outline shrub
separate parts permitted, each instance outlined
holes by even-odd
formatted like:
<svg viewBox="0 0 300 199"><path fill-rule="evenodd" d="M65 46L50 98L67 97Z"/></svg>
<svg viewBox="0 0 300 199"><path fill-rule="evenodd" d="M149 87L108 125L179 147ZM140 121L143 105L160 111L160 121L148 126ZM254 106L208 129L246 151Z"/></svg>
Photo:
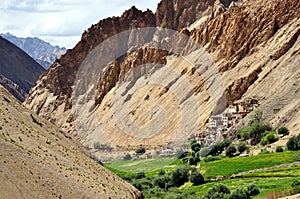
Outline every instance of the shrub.
<svg viewBox="0 0 300 199"><path fill-rule="evenodd" d="M242 153L247 149L246 144L244 141L242 142L240 142L237 147L239 152Z"/></svg>
<svg viewBox="0 0 300 199"><path fill-rule="evenodd" d="M171 176L172 180L173 181L175 186L178 187L179 187L184 184L184 183L188 181L188 169L185 167L180 167L173 171Z"/></svg>
<svg viewBox="0 0 300 199"><path fill-rule="evenodd" d="M300 133L298 136L294 136L288 140L288 141L286 145L289 151L290 150L300 150Z"/></svg>
<svg viewBox="0 0 300 199"><path fill-rule="evenodd" d="M232 145L230 146L226 149L226 156L229 157L233 157L233 156L236 152L236 147Z"/></svg>
<svg viewBox="0 0 300 199"><path fill-rule="evenodd" d="M210 156L212 155L209 156L205 158L204 159L205 162L209 162L219 160L221 160L221 157L217 156Z"/></svg>
<svg viewBox="0 0 300 199"><path fill-rule="evenodd" d="M136 179L146 178L145 177L145 173L143 172L138 172L136 175Z"/></svg>
<svg viewBox="0 0 300 199"><path fill-rule="evenodd" d="M263 135L263 136L260 143L263 145L265 145L273 143L277 141L278 141L278 137L275 132L276 131L266 131Z"/></svg>
<svg viewBox="0 0 300 199"><path fill-rule="evenodd" d="M204 178L201 174L197 172L193 172L190 176L189 181L190 179L190 183L191 181L195 186L200 185L204 183Z"/></svg>
<svg viewBox="0 0 300 199"><path fill-rule="evenodd" d="M283 152L283 148L281 146L277 146L275 151L278 152Z"/></svg>
<svg viewBox="0 0 300 199"><path fill-rule="evenodd" d="M220 142L217 144L218 148L221 152L227 148L230 144L230 140L228 139L224 139L224 140Z"/></svg>
<svg viewBox="0 0 300 199"><path fill-rule="evenodd" d="M284 127L281 127L277 130L278 134L283 135L284 135L284 136L289 134L289 132L288 128L283 126Z"/></svg>
<svg viewBox="0 0 300 199"><path fill-rule="evenodd" d="M266 149L261 149L261 152L258 154L266 154L271 153Z"/></svg>
<svg viewBox="0 0 300 199"><path fill-rule="evenodd" d="M199 151L200 151L201 147L200 143L198 143L195 139L195 141L191 143L191 147L192 151L196 152L195 153Z"/></svg>
<svg viewBox="0 0 300 199"><path fill-rule="evenodd" d="M189 157L188 161L190 165L197 165L198 160L197 162L198 159L195 157Z"/></svg>
<svg viewBox="0 0 300 199"><path fill-rule="evenodd" d="M260 191L257 185L253 184L251 185L247 188L249 195L250 196L255 196L259 194L260 192Z"/></svg>
<svg viewBox="0 0 300 199"><path fill-rule="evenodd" d="M141 155L145 153L146 151L146 149L142 147L137 149L136 148L136 152L135 150L136 154Z"/></svg>
<svg viewBox="0 0 300 199"><path fill-rule="evenodd" d="M122 158L125 160L131 160L132 158L132 156L128 153Z"/></svg>
<svg viewBox="0 0 300 199"><path fill-rule="evenodd" d="M165 170L161 169L158 173L159 176L161 176L165 175L166 171L165 173Z"/></svg>
<svg viewBox="0 0 300 199"><path fill-rule="evenodd" d="M250 198L249 194L247 190L243 188L240 188L235 190L229 195L228 199L250 199Z"/></svg>
<svg viewBox="0 0 300 199"><path fill-rule="evenodd" d="M217 184L216 186L212 187L204 197L205 199L209 199L224 198L224 195L229 194L230 194L230 190L223 184Z"/></svg>
<svg viewBox="0 0 300 199"><path fill-rule="evenodd" d="M292 182L291 187L293 187L300 186L300 182L297 180L296 180Z"/></svg>

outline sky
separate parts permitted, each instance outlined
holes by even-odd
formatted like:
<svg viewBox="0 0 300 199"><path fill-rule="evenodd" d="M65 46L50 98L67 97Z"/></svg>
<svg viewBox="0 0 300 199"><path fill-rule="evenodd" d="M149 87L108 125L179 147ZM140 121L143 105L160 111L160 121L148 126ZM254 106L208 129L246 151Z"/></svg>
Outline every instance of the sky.
<svg viewBox="0 0 300 199"><path fill-rule="evenodd" d="M144 11L148 8L154 12L160 0L6 0L1 2L0 7L1 18L0 23L0 33L6 33L8 32L18 37L38 37L54 45L70 48L74 47L81 37L81 34L93 24L97 23L102 19L114 16L120 16L124 11L129 9L133 5L139 9Z"/></svg>

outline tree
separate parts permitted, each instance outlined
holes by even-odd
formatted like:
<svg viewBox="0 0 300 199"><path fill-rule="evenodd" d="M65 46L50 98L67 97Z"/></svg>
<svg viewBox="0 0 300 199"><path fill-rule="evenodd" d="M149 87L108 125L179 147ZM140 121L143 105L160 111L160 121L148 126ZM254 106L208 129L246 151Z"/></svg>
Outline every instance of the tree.
<svg viewBox="0 0 300 199"><path fill-rule="evenodd" d="M247 187L247 188L249 195L250 196L254 196L259 194L260 192L260 191L257 185L253 184L251 184L251 185Z"/></svg>
<svg viewBox="0 0 300 199"><path fill-rule="evenodd" d="M173 171L171 176L172 180L173 181L175 186L178 187L179 187L184 184L184 183L188 181L188 169L185 167L180 167Z"/></svg>
<svg viewBox="0 0 300 199"><path fill-rule="evenodd" d="M220 153L230 145L230 140L228 139L224 139L224 140L218 143L217 146L218 144L218 148L220 151Z"/></svg>
<svg viewBox="0 0 300 199"><path fill-rule="evenodd" d="M193 150L196 154L199 150L200 152L201 147L200 143L198 143L197 141L191 144L191 146L192 152Z"/></svg>
<svg viewBox="0 0 300 199"><path fill-rule="evenodd" d="M230 194L231 195L227 198L232 199L250 199L250 198L249 194L247 190L243 188L239 188L235 190Z"/></svg>
<svg viewBox="0 0 300 199"><path fill-rule="evenodd" d="M226 149L226 156L230 157L234 157L233 156L236 152L236 147L232 145L230 146Z"/></svg>
<svg viewBox="0 0 300 199"><path fill-rule="evenodd" d="M284 136L289 134L289 132L288 128L283 126L284 127L281 127L277 130L278 134L283 135Z"/></svg>
<svg viewBox="0 0 300 199"><path fill-rule="evenodd" d="M300 133L297 137L295 136L294 136L288 140L287 144L286 145L289 151L290 150L300 150Z"/></svg>
<svg viewBox="0 0 300 199"><path fill-rule="evenodd" d="M239 152L242 153L247 149L246 144L244 141L242 143L241 141L238 145L238 147L237 147Z"/></svg>
<svg viewBox="0 0 300 199"><path fill-rule="evenodd" d="M142 147L137 149L135 150L137 151L135 151L137 155L141 155L145 153L146 151L146 149Z"/></svg>
<svg viewBox="0 0 300 199"><path fill-rule="evenodd" d="M224 198L224 195L229 194L230 194L230 190L223 184L217 184L216 186L212 187L204 197L206 199L214 199L218 198L220 199Z"/></svg>
<svg viewBox="0 0 300 199"><path fill-rule="evenodd" d="M132 158L132 157L129 153L125 153L127 154L122 158L125 160L131 160Z"/></svg>
<svg viewBox="0 0 300 199"><path fill-rule="evenodd" d="M190 176L189 181L190 179L190 183L191 181L195 186L200 185L204 183L204 178L201 174L197 172L193 172Z"/></svg>

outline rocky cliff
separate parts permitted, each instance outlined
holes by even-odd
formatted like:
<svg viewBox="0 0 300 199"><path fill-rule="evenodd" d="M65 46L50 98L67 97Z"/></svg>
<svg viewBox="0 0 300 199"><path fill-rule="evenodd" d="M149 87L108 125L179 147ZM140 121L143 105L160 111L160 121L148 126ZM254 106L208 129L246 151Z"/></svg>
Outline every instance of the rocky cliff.
<svg viewBox="0 0 300 199"><path fill-rule="evenodd" d="M187 138L190 134L203 132L206 123L211 115L222 111L229 104L238 99L255 96L260 99L265 119L275 126L286 125L295 133L300 130L299 105L299 31L299 14L300 2L291 0L276 1L266 0L250 0L236 3L232 1L186 1L176 0L170 1L164 0L159 4L155 15L150 11L142 12L133 7L121 16L102 20L84 33L80 42L52 65L31 90L25 104L39 114L79 136L87 147L95 142L110 143L120 147L130 148L141 144L151 147L164 146L173 142L180 136ZM85 61L92 55L96 57L106 53L117 54L124 47L129 49L108 62L103 59L96 65L91 61ZM86 64L92 69L99 68L99 73L91 74L80 69ZM178 30L180 36L167 30L147 29L154 26ZM115 35L126 30L122 42L117 43ZM83 76L87 82L83 83L77 80L78 74ZM112 37L111 41L104 49L100 46ZM99 44L101 50L93 51ZM137 45L129 44L138 39ZM147 62L156 65L148 67ZM83 132L81 126L88 126ZM76 94L78 87L82 89Z"/></svg>

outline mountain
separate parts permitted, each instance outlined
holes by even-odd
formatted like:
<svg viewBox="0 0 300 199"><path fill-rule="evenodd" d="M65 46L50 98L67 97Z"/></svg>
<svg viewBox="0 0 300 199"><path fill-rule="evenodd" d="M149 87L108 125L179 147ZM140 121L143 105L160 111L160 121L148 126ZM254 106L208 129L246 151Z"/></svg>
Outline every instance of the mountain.
<svg viewBox="0 0 300 199"><path fill-rule="evenodd" d="M174 146L176 141L185 141L194 134L205 134L207 125L212 115L220 114L230 105L239 100L254 98L259 100L259 108L263 113L263 119L276 127L284 125L288 127L293 135L300 131L299 54L300 15L298 11L300 7L300 2L291 0L274 1L270 0L223 1L215 0L198 1L192 0L163 0L159 3L155 14L148 10L144 12L138 10L134 7L124 12L122 16L104 19L84 32L80 42L54 63L43 75L32 89L24 104L40 115L58 125L79 138L86 147L93 148L94 143L108 144L116 147L116 154L119 149L133 150L143 145L149 150L165 146ZM249 115L230 129L227 135L234 137L238 127L243 125L250 119ZM113 156L110 151L107 156Z"/></svg>
<svg viewBox="0 0 300 199"><path fill-rule="evenodd" d="M53 46L49 43L42 40L36 37L32 38L31 37L23 38L19 38L9 33L4 33L6 34L0 34L0 36L6 39L20 48L24 51L30 56L34 59L42 66L46 69L58 58L66 52L66 48L62 47L61 49L59 46Z"/></svg>
<svg viewBox="0 0 300 199"><path fill-rule="evenodd" d="M52 124L36 115L25 107L0 85L0 101L1 105L0 114L1 121L0 132L0 152L1 160L0 165L1 169L0 176L2 183L0 187L0 193L2 198L99 198L130 198L143 199L142 194L129 184L124 181L116 175L110 172L103 167L96 161L90 158L90 156L78 141L72 136L62 131Z"/></svg>
<svg viewBox="0 0 300 199"><path fill-rule="evenodd" d="M0 37L0 79L2 85L14 94L15 97L21 101L24 101L26 95L29 91L32 86L37 80L44 71L42 67L23 51L8 41Z"/></svg>

